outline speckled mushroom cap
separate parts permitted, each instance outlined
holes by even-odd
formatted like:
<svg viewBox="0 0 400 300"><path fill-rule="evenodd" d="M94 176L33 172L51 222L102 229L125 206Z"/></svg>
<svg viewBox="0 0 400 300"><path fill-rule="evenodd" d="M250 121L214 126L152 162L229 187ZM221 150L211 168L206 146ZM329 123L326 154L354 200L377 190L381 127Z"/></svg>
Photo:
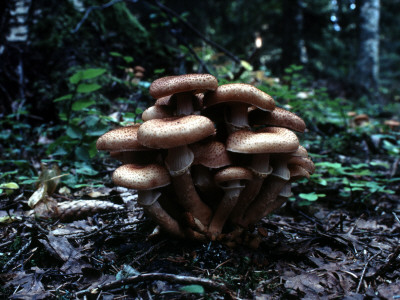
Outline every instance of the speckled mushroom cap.
<svg viewBox="0 0 400 300"><path fill-rule="evenodd" d="M220 85L215 91L207 94L204 99L204 106L208 107L217 104L227 102L237 102L246 103L250 105L253 105L263 110L272 111L275 107L275 103L272 97L264 92L249 84L236 83Z"/></svg>
<svg viewBox="0 0 400 300"><path fill-rule="evenodd" d="M199 141L211 135L215 134L215 130L213 122L206 117L197 115L188 115L188 116L172 118L158 119L149 120L141 125L138 131L138 141L143 145L147 147L161 149L167 149L189 144Z"/></svg>
<svg viewBox="0 0 400 300"><path fill-rule="evenodd" d="M142 114L142 120L145 122L152 119L157 119L168 118L173 116L173 113L171 108L165 105L155 105L146 109Z"/></svg>
<svg viewBox="0 0 400 300"><path fill-rule="evenodd" d="M131 125L114 129L100 136L96 143L96 149L113 152L132 151L138 151L149 150L148 148L139 143L137 138L137 134L140 124L134 124L136 125Z"/></svg>
<svg viewBox="0 0 400 300"><path fill-rule="evenodd" d="M283 127L299 132L304 132L306 127L305 123L302 118L291 112L282 108L276 107L273 111L267 112L263 111L259 109L254 109L249 111L249 121L250 125L265 125Z"/></svg>
<svg viewBox="0 0 400 300"><path fill-rule="evenodd" d="M315 170L315 166L313 162L310 158L306 157L291 157L288 161L288 165L298 165L307 170L308 173L313 174Z"/></svg>
<svg viewBox="0 0 400 300"><path fill-rule="evenodd" d="M214 176L214 181L219 185L223 185L224 182L226 182L234 180L252 180L253 178L253 173L249 169L242 167L235 166L231 166L217 172Z"/></svg>
<svg viewBox="0 0 400 300"><path fill-rule="evenodd" d="M213 76L209 74L185 74L187 75L173 76L169 76L161 78L156 80L151 84L149 92L151 96L157 99L166 96L178 93L194 91L194 94L208 90L214 90L218 87L218 83L217 79Z"/></svg>
<svg viewBox="0 0 400 300"><path fill-rule="evenodd" d="M287 153L296 151L299 146L299 142L295 133L287 129L278 127L268 127L256 132L243 130L232 133L228 138L226 142L227 150L232 152L253 154L260 153Z"/></svg>
<svg viewBox="0 0 400 300"><path fill-rule="evenodd" d="M170 176L167 169L160 165L155 164L151 164L144 166L132 164L126 164L117 168L112 175L112 179L114 184L128 188L132 189L143 190L148 190L157 188L162 187L168 185L171 181Z"/></svg>
<svg viewBox="0 0 400 300"><path fill-rule="evenodd" d="M225 146L222 142L216 141L208 141L206 142L200 142L192 144L190 147L194 155L193 165L200 164L207 167L212 168L220 168L232 164L229 156Z"/></svg>

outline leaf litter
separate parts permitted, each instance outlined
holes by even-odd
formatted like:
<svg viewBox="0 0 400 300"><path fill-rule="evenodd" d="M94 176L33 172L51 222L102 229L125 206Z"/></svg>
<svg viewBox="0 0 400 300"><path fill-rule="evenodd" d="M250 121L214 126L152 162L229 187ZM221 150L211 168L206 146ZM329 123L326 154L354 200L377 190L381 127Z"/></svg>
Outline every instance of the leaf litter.
<svg viewBox="0 0 400 300"><path fill-rule="evenodd" d="M36 219L20 213L20 217L1 225L0 232L1 286L0 293L12 299L47 299L61 297L68 299L102 295L104 299L115 297L146 299L154 297L165 299L208 297L216 299L277 299L286 298L321 299L345 298L350 299L400 299L400 237L400 205L398 195L372 200L370 205L380 206L379 214L370 209L356 210L343 206L331 205L327 202L316 202L311 206L298 206L294 203L289 203L275 214L262 221L256 229L263 234L258 249L241 246L233 248L214 242L206 244L175 240L154 230L155 224L144 216L141 210L136 207L136 193L126 189L116 188L86 189L73 193L78 196L92 195L94 199L118 201L130 209L105 213L99 213L69 222L61 222L56 219ZM55 199L75 196L52 194ZM1 211L1 216L7 216L7 211ZM25 206L18 206L17 211Z"/></svg>

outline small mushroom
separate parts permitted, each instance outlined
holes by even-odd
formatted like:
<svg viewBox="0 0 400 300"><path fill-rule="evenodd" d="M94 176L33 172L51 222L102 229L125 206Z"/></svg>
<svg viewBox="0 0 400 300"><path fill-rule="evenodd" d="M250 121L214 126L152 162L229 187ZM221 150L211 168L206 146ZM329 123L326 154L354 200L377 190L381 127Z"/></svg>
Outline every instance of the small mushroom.
<svg viewBox="0 0 400 300"><path fill-rule="evenodd" d="M144 164L157 160L157 154L154 150L144 146L139 143L137 137L137 132L140 124L128 125L130 126L121 127L111 130L100 136L96 143L96 149L104 151L110 151L110 156L124 163L133 163Z"/></svg>
<svg viewBox="0 0 400 300"><path fill-rule="evenodd" d="M275 108L275 103L272 97L264 92L249 84L234 83L232 84L227 84L219 86L215 91L207 94L204 99L204 105L208 107L219 104L225 103L229 111L224 113L226 114L225 118L228 128L228 132L233 132L242 129L250 129L248 121L248 107L253 105L262 110L271 111Z"/></svg>
<svg viewBox="0 0 400 300"><path fill-rule="evenodd" d="M241 192L245 186L243 181L248 181L254 179L251 171L245 168L241 167L228 167L216 173L214 177L215 182L224 190L224 195L219 204L214 214L209 227L208 231L210 235L212 240L214 240L219 236L222 231L223 227L231 212L235 206L239 198Z"/></svg>
<svg viewBox="0 0 400 300"><path fill-rule="evenodd" d="M218 86L218 82L216 78L209 74L187 74L185 75L164 77L156 80L151 84L149 92L151 96L157 99L163 97L175 95L176 101L176 114L179 116L192 114L194 110L192 100L195 94L211 90L215 90Z"/></svg>
<svg viewBox="0 0 400 300"><path fill-rule="evenodd" d="M117 185L132 189L138 190L138 204L143 207L144 211L157 223L166 231L169 233L182 238L185 236L184 232L177 221L168 214L162 207L158 201L158 200L162 192L156 189L166 186L170 184L171 180L167 170L162 166L155 164L144 166L129 164L125 164L116 169L113 174L112 177L113 182Z"/></svg>
<svg viewBox="0 0 400 300"><path fill-rule="evenodd" d="M249 112L249 121L251 125L264 125L282 127L290 129L299 132L304 132L306 127L306 126L302 118L291 112L282 108L277 107L271 111L263 111L257 108L253 109Z"/></svg>
<svg viewBox="0 0 400 300"><path fill-rule="evenodd" d="M252 158L250 166L247 166L254 172L255 178L246 187L240 196L240 198L230 217L233 223L239 224L247 208L259 193L265 177L266 177L273 171L269 163L270 157L270 153L288 153L297 151L299 144L297 136L291 131L287 129L278 127L269 127L256 132L246 131L244 130L235 132L228 137L227 144L227 150L233 152L250 154Z"/></svg>
<svg viewBox="0 0 400 300"><path fill-rule="evenodd" d="M151 148L164 149L168 149L168 153L165 162L172 177L172 180L178 199L184 210L188 211L206 226L208 225L213 211L201 200L195 189L190 172L190 167L193 161L194 157L193 153L187 145L201 140L215 133L215 129L212 121L203 116L189 115L182 117L149 120L141 125L138 131L138 139L141 144Z"/></svg>
<svg viewBox="0 0 400 300"><path fill-rule="evenodd" d="M142 114L142 120L145 122L152 119L161 119L166 118L173 117L173 113L171 108L165 105L155 105L146 109Z"/></svg>
<svg viewBox="0 0 400 300"><path fill-rule="evenodd" d="M290 172L287 163L287 159L282 159L280 160L276 160L274 164L274 169L270 176L265 179L259 193L252 203L250 204L243 217L239 224L245 228L256 223L263 217L273 211L275 206L274 203L276 199L289 180L290 178Z"/></svg>

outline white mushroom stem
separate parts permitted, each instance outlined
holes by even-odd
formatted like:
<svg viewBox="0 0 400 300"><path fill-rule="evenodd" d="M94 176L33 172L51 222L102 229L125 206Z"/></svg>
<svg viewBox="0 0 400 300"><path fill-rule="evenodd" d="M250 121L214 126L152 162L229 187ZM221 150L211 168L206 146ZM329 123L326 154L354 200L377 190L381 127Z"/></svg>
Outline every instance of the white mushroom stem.
<svg viewBox="0 0 400 300"><path fill-rule="evenodd" d="M167 213L161 206L158 201L158 199L161 195L160 191L152 190L143 190L138 192L138 203L143 209L162 229L171 234L178 237L182 238L186 237L178 222Z"/></svg>
<svg viewBox="0 0 400 300"><path fill-rule="evenodd" d="M185 145L169 149L167 157L165 161L172 177L172 181L177 197L177 201L182 206L185 211L188 211L205 226L209 225L212 213L211 209L201 200L194 186L190 171L190 166L193 160L193 152Z"/></svg>
<svg viewBox="0 0 400 300"><path fill-rule="evenodd" d="M223 227L231 212L235 206L239 198L240 194L245 187L241 182L241 180L232 180L225 183L227 184L222 187L225 193L215 212L210 224L209 228L209 232L212 240L215 240L218 235L222 232Z"/></svg>
<svg viewBox="0 0 400 300"><path fill-rule="evenodd" d="M176 100L176 115L179 116L184 116L192 114L194 111L192 99L194 95L190 92L186 92L184 93L179 93L175 94Z"/></svg>

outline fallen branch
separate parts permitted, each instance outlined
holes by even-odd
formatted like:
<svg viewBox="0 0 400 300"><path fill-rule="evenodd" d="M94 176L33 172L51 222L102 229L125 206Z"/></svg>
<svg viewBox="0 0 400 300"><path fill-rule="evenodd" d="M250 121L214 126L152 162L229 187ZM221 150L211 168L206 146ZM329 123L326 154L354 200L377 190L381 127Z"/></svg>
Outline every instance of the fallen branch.
<svg viewBox="0 0 400 300"><path fill-rule="evenodd" d="M75 297L83 296L87 294L96 294L100 292L116 288L130 284L135 284L147 281L155 281L157 280L164 281L175 284L195 284L203 286L206 290L215 291L225 294L227 299L235 299L231 291L222 283L203 278L199 278L195 277L162 273L148 273L130 277L122 280L114 281L106 284L98 285L97 288L89 290L83 290L76 293Z"/></svg>

